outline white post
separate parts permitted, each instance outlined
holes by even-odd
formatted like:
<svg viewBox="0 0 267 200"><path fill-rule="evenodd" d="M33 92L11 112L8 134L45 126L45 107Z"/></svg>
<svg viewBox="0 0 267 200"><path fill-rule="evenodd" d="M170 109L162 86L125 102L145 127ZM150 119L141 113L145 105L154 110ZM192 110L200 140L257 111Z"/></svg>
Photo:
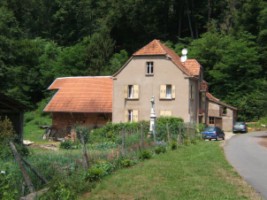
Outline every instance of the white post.
<svg viewBox="0 0 267 200"><path fill-rule="evenodd" d="M149 127L150 134L152 134L154 138L155 141L155 126L156 116L154 108L155 100L154 101L154 97L153 95L150 101L151 102L151 106L150 121L150 129Z"/></svg>

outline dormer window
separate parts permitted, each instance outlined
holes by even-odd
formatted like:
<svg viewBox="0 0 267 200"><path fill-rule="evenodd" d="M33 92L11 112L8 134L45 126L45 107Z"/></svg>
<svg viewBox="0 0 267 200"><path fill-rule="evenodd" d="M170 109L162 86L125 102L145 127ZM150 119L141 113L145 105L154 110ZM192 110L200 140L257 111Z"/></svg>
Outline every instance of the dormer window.
<svg viewBox="0 0 267 200"><path fill-rule="evenodd" d="M153 62L147 62L146 65L146 75L153 75L154 73L154 69Z"/></svg>

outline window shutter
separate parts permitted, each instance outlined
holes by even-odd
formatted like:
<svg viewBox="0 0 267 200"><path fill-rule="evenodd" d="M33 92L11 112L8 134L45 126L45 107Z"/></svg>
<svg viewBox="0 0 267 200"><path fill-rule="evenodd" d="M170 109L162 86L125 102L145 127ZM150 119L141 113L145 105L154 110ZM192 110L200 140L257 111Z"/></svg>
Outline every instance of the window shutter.
<svg viewBox="0 0 267 200"><path fill-rule="evenodd" d="M124 98L126 98L127 100L128 96L128 85L127 85L125 86L124 87Z"/></svg>
<svg viewBox="0 0 267 200"><path fill-rule="evenodd" d="M160 85L160 99L165 99L166 97L166 85Z"/></svg>
<svg viewBox="0 0 267 200"><path fill-rule="evenodd" d="M175 85L172 85L172 98L175 99Z"/></svg>
<svg viewBox="0 0 267 200"><path fill-rule="evenodd" d="M160 116L172 116L172 111L165 110L161 110L160 112Z"/></svg>
<svg viewBox="0 0 267 200"><path fill-rule="evenodd" d="M172 116L172 111L165 111L165 116Z"/></svg>
<svg viewBox="0 0 267 200"><path fill-rule="evenodd" d="M138 122L138 110L133 110L133 122Z"/></svg>
<svg viewBox="0 0 267 200"><path fill-rule="evenodd" d="M125 122L128 122L128 116L129 114L127 109L125 112L125 117L124 115L125 120L124 118Z"/></svg>
<svg viewBox="0 0 267 200"><path fill-rule="evenodd" d="M134 98L137 99L139 98L139 85L135 85L133 86L134 88Z"/></svg>

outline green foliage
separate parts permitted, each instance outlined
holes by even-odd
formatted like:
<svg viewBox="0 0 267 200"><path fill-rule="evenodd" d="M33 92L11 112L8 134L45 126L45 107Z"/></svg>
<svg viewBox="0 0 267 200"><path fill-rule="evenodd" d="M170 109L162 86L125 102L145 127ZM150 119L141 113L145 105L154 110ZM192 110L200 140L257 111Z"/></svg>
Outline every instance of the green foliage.
<svg viewBox="0 0 267 200"><path fill-rule="evenodd" d="M152 156L152 155L151 151L147 150L143 150L141 151L140 151L139 155L139 159L142 160L146 160L151 158Z"/></svg>
<svg viewBox="0 0 267 200"><path fill-rule="evenodd" d="M0 174L0 199L9 200L13 200L18 198L18 190L13 187L14 185L14 183L12 179L13 178L11 174L10 174L5 171L1 171Z"/></svg>
<svg viewBox="0 0 267 200"><path fill-rule="evenodd" d="M184 125L183 120L182 118L172 117L158 117L156 123L156 135L158 140L162 140L167 141L169 136L170 137L172 137L168 139L170 139L175 135L179 134L184 134Z"/></svg>
<svg viewBox="0 0 267 200"><path fill-rule="evenodd" d="M2 143L2 144L11 140L15 138L15 132L11 121L6 117L3 119L0 117L0 143Z"/></svg>
<svg viewBox="0 0 267 200"><path fill-rule="evenodd" d="M135 136L133 135L142 130L143 130L143 133L148 133L149 127L149 123L147 122L141 121L143 122L133 123L108 123L104 126L101 128L95 129L91 131L91 141L89 142L103 142L103 138L104 138L110 141L110 140L118 144L121 144L122 131L129 136L132 135L133 140Z"/></svg>
<svg viewBox="0 0 267 200"><path fill-rule="evenodd" d="M154 151L155 151L156 154L166 153L166 147L164 145L160 145L156 147Z"/></svg>
<svg viewBox="0 0 267 200"><path fill-rule="evenodd" d="M124 168L126 168L130 167L136 163L132 160L128 158L124 158L120 160L120 166Z"/></svg>
<svg viewBox="0 0 267 200"><path fill-rule="evenodd" d="M93 181L98 181L105 176L110 174L114 169L114 165L108 162L104 161L94 165L87 171L85 178L86 181L95 182Z"/></svg>
<svg viewBox="0 0 267 200"><path fill-rule="evenodd" d="M176 150L177 148L177 142L176 141L172 141L170 145L171 149L172 150Z"/></svg>
<svg viewBox="0 0 267 200"><path fill-rule="evenodd" d="M0 163L0 199L4 199L11 200L18 199L20 195L21 189L20 184L22 179L21 174L17 166L13 161L13 159L3 160L1 158Z"/></svg>
<svg viewBox="0 0 267 200"><path fill-rule="evenodd" d="M89 135L90 131L89 128L84 126L79 125L75 127L75 128L77 135L78 138L82 144L87 144L89 140Z"/></svg>
<svg viewBox="0 0 267 200"><path fill-rule="evenodd" d="M49 200L53 199L68 200L76 200L77 198L77 194L75 194L74 190L73 192L74 188L70 188L72 187L66 183L62 180L57 180L53 182L54 183L50 185L48 192L47 192L38 199L43 200Z"/></svg>
<svg viewBox="0 0 267 200"><path fill-rule="evenodd" d="M66 140L60 143L60 147L61 149L65 149L69 150L73 148L73 142L69 140Z"/></svg>
<svg viewBox="0 0 267 200"><path fill-rule="evenodd" d="M111 141L104 141L104 142L92 144L90 146L91 149L102 150L106 150L114 148L118 147L117 146L117 144Z"/></svg>
<svg viewBox="0 0 267 200"><path fill-rule="evenodd" d="M112 70L110 73L113 74L119 70L124 64L127 60L128 58L128 54L126 50L122 50L118 53L114 53L109 62L110 64L109 70L113 69Z"/></svg>
<svg viewBox="0 0 267 200"><path fill-rule="evenodd" d="M260 55L259 49L255 41L255 36L247 33L241 33L237 36L227 35L214 31L216 32L209 32L202 35L200 39L194 40L191 44L191 52L190 57L194 57L198 59L203 66L205 66L205 78L209 83L209 89L215 96L229 104L238 108L240 120L252 120L264 114L258 112L263 106L262 96L266 96L266 90L262 87L266 79L264 76L264 71L262 67L259 63L260 59L259 55ZM250 84L247 84L247 80L250 80Z"/></svg>

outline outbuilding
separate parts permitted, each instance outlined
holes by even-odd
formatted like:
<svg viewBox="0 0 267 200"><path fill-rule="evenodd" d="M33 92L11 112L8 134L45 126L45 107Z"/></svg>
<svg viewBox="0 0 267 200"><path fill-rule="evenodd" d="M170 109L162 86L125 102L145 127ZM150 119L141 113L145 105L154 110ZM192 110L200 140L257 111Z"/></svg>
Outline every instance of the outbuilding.
<svg viewBox="0 0 267 200"><path fill-rule="evenodd" d="M19 102L1 93L0 94L0 115L1 119L2 119L6 117L12 122L13 126L14 129L18 136L18 137L22 142L23 138L23 125L24 111L26 110L26 106Z"/></svg>
<svg viewBox="0 0 267 200"><path fill-rule="evenodd" d="M112 120L112 100L113 82L112 77L108 76L85 76L81 77L70 77L58 78L50 85L49 90L58 90L45 108L44 111L52 114L52 126L56 133L57 131L57 136L65 136L70 134L71 128L77 125L81 125L85 126L89 128L95 128L100 127Z"/></svg>

